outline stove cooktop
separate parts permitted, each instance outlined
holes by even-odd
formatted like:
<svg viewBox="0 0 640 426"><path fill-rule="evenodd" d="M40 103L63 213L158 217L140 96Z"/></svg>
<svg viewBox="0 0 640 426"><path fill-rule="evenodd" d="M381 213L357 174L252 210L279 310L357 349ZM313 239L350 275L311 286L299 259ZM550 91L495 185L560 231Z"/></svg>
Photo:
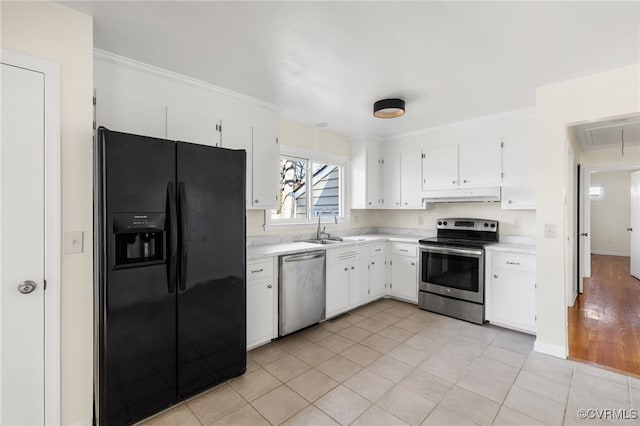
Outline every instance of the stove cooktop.
<svg viewBox="0 0 640 426"><path fill-rule="evenodd" d="M432 237L419 240L419 243L425 245L431 245L446 246L459 247L482 248L487 245L497 243L497 241L491 241L475 240L455 238L439 237Z"/></svg>

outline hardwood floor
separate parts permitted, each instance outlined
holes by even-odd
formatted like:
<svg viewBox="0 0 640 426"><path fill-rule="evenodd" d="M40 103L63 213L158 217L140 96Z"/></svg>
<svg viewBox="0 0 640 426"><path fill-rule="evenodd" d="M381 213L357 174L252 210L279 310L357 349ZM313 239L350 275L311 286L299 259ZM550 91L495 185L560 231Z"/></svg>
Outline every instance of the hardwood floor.
<svg viewBox="0 0 640 426"><path fill-rule="evenodd" d="M591 255L591 278L584 278L584 292L577 299L573 307L569 308L569 358L590 362L639 376L640 372L640 281L629 274L629 257L598 255Z"/></svg>

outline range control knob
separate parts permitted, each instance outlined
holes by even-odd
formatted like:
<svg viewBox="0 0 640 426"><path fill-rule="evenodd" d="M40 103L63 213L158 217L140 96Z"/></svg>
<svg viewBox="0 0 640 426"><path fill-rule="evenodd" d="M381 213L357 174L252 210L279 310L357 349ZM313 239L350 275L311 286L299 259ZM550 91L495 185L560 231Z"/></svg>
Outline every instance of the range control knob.
<svg viewBox="0 0 640 426"><path fill-rule="evenodd" d="M490 226L489 225L489 224L485 222L484 225L485 228Z"/></svg>
<svg viewBox="0 0 640 426"><path fill-rule="evenodd" d="M447 225L447 221L445 221L442 223L446 226Z"/></svg>
<svg viewBox="0 0 640 426"><path fill-rule="evenodd" d="M491 228L495 228L497 226L495 224L491 224L490 226Z"/></svg>
<svg viewBox="0 0 640 426"><path fill-rule="evenodd" d="M442 225L442 221L438 221L438 225Z"/></svg>

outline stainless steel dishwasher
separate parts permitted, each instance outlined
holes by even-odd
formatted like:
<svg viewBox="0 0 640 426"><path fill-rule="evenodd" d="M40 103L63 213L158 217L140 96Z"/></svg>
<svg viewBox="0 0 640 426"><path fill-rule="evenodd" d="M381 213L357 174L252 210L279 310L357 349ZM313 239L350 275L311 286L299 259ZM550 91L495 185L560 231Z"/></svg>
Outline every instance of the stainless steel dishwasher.
<svg viewBox="0 0 640 426"><path fill-rule="evenodd" d="M312 251L298 254L279 256L279 336L284 336L325 319L326 280L325 265L325 251Z"/></svg>

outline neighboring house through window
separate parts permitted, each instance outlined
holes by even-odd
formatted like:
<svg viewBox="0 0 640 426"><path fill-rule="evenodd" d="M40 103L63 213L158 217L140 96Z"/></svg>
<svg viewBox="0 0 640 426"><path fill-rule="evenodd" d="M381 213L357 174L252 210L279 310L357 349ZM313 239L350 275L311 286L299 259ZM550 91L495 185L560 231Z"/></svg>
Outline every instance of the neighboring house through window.
<svg viewBox="0 0 640 426"><path fill-rule="evenodd" d="M290 225L315 223L321 212L323 217L333 218L334 212L342 223L348 221L349 215L346 199L346 170L348 162L347 158L312 152L290 147L282 146L279 167L280 178L279 199L279 205L277 209L266 212L266 225Z"/></svg>

